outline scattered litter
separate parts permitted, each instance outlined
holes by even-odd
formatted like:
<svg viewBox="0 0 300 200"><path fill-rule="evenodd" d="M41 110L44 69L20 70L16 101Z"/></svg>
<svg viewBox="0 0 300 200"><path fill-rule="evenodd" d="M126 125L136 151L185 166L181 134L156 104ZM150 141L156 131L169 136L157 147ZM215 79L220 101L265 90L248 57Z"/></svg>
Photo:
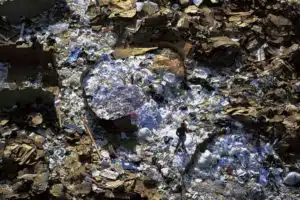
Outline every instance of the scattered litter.
<svg viewBox="0 0 300 200"><path fill-rule="evenodd" d="M223 179L228 180L228 176L233 176L234 180L244 183L251 179L256 177L261 186L265 186L271 182L269 181L275 181L274 184L281 180L270 180L271 174L276 178L280 178L280 173L269 168L269 169L264 168L264 161L270 156L276 156L274 151L269 143L260 143L260 146L256 146L253 138L248 135L240 133L242 134L228 134L222 137L217 138L214 143L210 144L207 151L203 152L198 160L197 168L196 166L195 171L199 173L199 177L203 179ZM234 177L235 173L237 177Z"/></svg>
<svg viewBox="0 0 300 200"><path fill-rule="evenodd" d="M61 199L69 198L76 199L95 198L94 195L112 199L179 199L299 199L298 190L282 185L297 186L300 182L298 154L300 139L296 134L299 128L300 120L298 107L300 88L298 77L299 52L297 24L299 5L296 1L261 1L223 1L181 0L176 2L123 0L101 1L82 0L66 1L41 1L33 7L35 0L30 0L23 6L19 6L19 0L1 2L0 13L6 16L1 20L0 39L0 152L4 157L0 159L2 172L1 187L5 199L34 199L42 194ZM185 140L180 148L176 148L179 141L176 131L183 119L189 124ZM287 169L295 171L286 175ZM286 164L294 161L293 167ZM24 186L30 181L31 187ZM264 12L254 12L253 8ZM282 13L290 13L283 17Z"/></svg>
<svg viewBox="0 0 300 200"><path fill-rule="evenodd" d="M57 24L49 26L48 29L51 33L55 35L59 34L68 30L69 26L69 24L65 23L59 23L61 24Z"/></svg>

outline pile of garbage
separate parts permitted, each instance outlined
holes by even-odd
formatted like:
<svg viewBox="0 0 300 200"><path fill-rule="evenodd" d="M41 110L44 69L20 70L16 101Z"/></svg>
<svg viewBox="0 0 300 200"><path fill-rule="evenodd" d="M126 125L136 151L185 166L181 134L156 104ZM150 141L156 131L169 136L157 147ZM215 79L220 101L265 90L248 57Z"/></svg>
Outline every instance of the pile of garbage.
<svg viewBox="0 0 300 200"><path fill-rule="evenodd" d="M275 171L274 177L278 186L281 182L280 176L280 169L274 169L270 168L264 169L264 165L267 159L276 154L269 143L265 144L256 144L259 146L252 146L252 144L247 141L247 135L241 134L237 135L225 135L225 138L220 137L202 154L201 155L198 161L198 169L194 169L199 172L200 177L204 179L207 178L203 170L209 168L209 172L213 172L212 176L217 180L221 180L226 181L226 176L235 175L239 182L243 183L254 177L259 174L261 175L257 178L262 186L265 186L267 183L268 177L271 171ZM274 164L279 167L278 163L271 163ZM220 174L225 173L224 177Z"/></svg>
<svg viewBox="0 0 300 200"><path fill-rule="evenodd" d="M0 165L1 173L0 196L7 199L59 198L66 199L85 199L89 198L112 199L281 199L299 199L298 186L300 182L299 153L299 80L297 71L299 48L299 1L200 1L142 1L126 0L98 1L84 0L39 2L39 6L34 6L34 0L23 1L0 1L0 27ZM16 9L22 3L26 4L22 10Z"/></svg>

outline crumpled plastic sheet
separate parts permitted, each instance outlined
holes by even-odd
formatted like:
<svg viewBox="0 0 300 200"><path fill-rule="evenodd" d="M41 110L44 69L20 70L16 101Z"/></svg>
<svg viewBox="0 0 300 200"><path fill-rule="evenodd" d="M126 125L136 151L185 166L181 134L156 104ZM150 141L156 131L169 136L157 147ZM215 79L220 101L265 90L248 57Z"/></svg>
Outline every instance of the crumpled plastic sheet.
<svg viewBox="0 0 300 200"><path fill-rule="evenodd" d="M84 24L88 24L89 23L89 19L87 15L85 14L87 10L89 5L90 5L90 0L74 0L72 6L75 12L76 15L77 13L80 17L80 22Z"/></svg>
<svg viewBox="0 0 300 200"><path fill-rule="evenodd" d="M115 119L120 118L127 115L132 112L138 109L143 105L145 101L145 97L142 92L140 88L134 85L123 86L123 85L108 87L101 85L95 92L92 100L90 104L93 110L100 118L109 119Z"/></svg>
<svg viewBox="0 0 300 200"><path fill-rule="evenodd" d="M66 155L66 150L62 147L60 147L56 146L54 150L53 148L53 152L50 156L49 154L49 168L52 169L57 166L60 165L63 161Z"/></svg>
<svg viewBox="0 0 300 200"><path fill-rule="evenodd" d="M68 62L72 62L71 63L75 62L78 58L81 52L81 49L78 47L76 47L72 49L71 52L71 53L68 59Z"/></svg>
<svg viewBox="0 0 300 200"><path fill-rule="evenodd" d="M50 25L48 28L49 32L50 32L55 35L56 35L68 30L69 26L69 24L65 23L57 23L59 24Z"/></svg>
<svg viewBox="0 0 300 200"><path fill-rule="evenodd" d="M273 148L270 144L261 142L259 146L253 143L249 135L242 133L234 133L232 134L227 134L223 137L218 137L213 143L209 145L208 150L202 154L198 160L198 164L195 170L199 177L205 179L214 179L219 180L229 175L234 177L238 182L244 183L252 178L257 178L257 182L262 186L266 186L271 181L277 185L281 185L281 177L282 169L272 168L265 168L263 163L269 155L275 155Z"/></svg>
<svg viewBox="0 0 300 200"><path fill-rule="evenodd" d="M145 127L151 130L156 129L157 129L162 121L162 118L159 111L158 106L153 100L151 101L146 103L140 108L139 108L137 112L138 116L138 122L141 127Z"/></svg>

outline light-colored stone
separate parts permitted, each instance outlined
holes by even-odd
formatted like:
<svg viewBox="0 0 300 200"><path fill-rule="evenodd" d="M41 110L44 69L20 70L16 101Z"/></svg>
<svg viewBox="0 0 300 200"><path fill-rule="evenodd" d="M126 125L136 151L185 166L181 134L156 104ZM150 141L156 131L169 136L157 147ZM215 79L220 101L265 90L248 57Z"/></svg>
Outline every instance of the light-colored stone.
<svg viewBox="0 0 300 200"><path fill-rule="evenodd" d="M107 179L116 180L118 178L119 174L120 173L107 169L105 169L101 171L100 174L101 176L107 178Z"/></svg>
<svg viewBox="0 0 300 200"><path fill-rule="evenodd" d="M110 189L114 189L118 188L124 184L124 181L118 180L117 181L113 181L107 182L105 186L106 186L106 188Z"/></svg>

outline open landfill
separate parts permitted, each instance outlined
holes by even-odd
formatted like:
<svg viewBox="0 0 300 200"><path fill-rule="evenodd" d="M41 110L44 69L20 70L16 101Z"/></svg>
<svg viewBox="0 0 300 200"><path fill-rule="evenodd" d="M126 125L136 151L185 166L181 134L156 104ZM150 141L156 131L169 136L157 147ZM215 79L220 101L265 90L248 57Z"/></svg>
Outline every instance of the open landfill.
<svg viewBox="0 0 300 200"><path fill-rule="evenodd" d="M120 0L0 0L0 199L61 199L72 200L121 199L176 200L300 200L300 68L300 0Z"/></svg>

